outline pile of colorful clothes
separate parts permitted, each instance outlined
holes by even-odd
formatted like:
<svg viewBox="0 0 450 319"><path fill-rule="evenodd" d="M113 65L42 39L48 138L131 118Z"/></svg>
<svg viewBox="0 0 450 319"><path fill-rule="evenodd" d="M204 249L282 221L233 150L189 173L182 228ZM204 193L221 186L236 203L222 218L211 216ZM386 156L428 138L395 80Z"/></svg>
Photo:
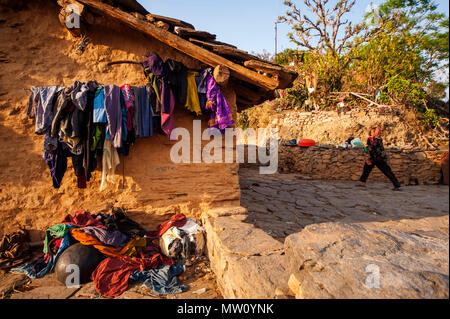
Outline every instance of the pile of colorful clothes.
<svg viewBox="0 0 450 319"><path fill-rule="evenodd" d="M185 261L202 256L204 247L204 230L195 221L182 214L176 214L152 231L148 231L127 216L123 209L113 208L110 214L101 213L93 215L83 210L78 211L73 215L67 215L60 223L49 228L46 232L44 242L43 255L32 262L13 268L10 272L26 274L31 278L40 278L53 271L60 255L69 247L77 243L92 246L105 257L91 274L97 292L103 297L114 298L126 291L129 282L140 282L157 294L168 294L184 292L189 288L180 283L177 276L185 270ZM190 243L186 249L175 253L165 254L161 249L161 245L167 245L164 239L167 232L173 233L175 229L181 229L183 235L179 238Z"/></svg>
<svg viewBox="0 0 450 319"><path fill-rule="evenodd" d="M97 167L97 160L101 158L103 174L100 190L105 189L108 182L114 182L115 169L120 162L118 153L127 156L137 137L144 138L153 136L155 131L170 136L174 126L174 114L175 102L184 105L188 110L197 114L210 114L210 127L220 129L223 134L224 129L230 127L233 122L228 104L214 78L211 67L200 73L188 70L182 63L170 59L164 62L156 53L147 54L147 60L142 64L148 84L144 86L133 86L126 84L119 87L114 85L101 85L94 81L86 82L75 81L70 87L51 86L45 87L32 87L29 99L27 114L29 118L35 118L35 134L44 135L43 156L50 170L54 188L59 188L67 168L67 158L71 157L79 188L86 188L86 183L91 179L91 174Z"/></svg>

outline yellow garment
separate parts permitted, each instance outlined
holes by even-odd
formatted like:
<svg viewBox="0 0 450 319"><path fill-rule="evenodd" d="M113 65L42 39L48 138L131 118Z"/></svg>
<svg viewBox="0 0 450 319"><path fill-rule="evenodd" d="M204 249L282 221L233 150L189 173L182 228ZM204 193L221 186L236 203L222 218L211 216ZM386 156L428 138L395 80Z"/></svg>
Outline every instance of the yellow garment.
<svg viewBox="0 0 450 319"><path fill-rule="evenodd" d="M147 247L147 242L146 238L140 237L130 240L125 246L121 247L117 247L107 246L103 244L96 238L86 233L79 229L74 228L70 229L70 233L73 238L78 241L83 245L91 245L105 255L109 257L121 257L126 256L133 257L137 255L141 249Z"/></svg>
<svg viewBox="0 0 450 319"><path fill-rule="evenodd" d="M196 77L198 76L198 72L190 71L188 71L187 80L187 97L185 106L189 111L194 112L198 115L201 115L200 101L199 100L196 81Z"/></svg>

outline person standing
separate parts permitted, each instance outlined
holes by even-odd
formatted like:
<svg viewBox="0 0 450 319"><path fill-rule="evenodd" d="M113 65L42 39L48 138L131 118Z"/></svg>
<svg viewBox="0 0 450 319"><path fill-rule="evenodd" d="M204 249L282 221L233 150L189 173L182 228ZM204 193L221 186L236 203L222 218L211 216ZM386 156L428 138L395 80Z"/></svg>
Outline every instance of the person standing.
<svg viewBox="0 0 450 319"><path fill-rule="evenodd" d="M363 172L360 178L361 184L357 186L365 187L367 179L369 176L374 166L377 166L390 180L394 186L393 190L396 191L400 190L400 184L395 175L390 167L387 163L387 155L383 145L383 142L381 136L381 129L377 127L371 129L370 136L367 141L367 146L369 157L366 161L364 165Z"/></svg>

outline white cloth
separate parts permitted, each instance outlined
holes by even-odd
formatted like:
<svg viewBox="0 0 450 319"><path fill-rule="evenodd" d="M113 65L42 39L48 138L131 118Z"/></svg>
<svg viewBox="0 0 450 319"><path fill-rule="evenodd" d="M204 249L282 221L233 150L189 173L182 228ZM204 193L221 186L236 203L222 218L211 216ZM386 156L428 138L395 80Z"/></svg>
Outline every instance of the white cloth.
<svg viewBox="0 0 450 319"><path fill-rule="evenodd" d="M116 148L112 147L111 140L105 138L103 150L102 169L102 178L100 188L100 192L107 188L107 183L115 183L115 171L116 167L120 164L120 159Z"/></svg>

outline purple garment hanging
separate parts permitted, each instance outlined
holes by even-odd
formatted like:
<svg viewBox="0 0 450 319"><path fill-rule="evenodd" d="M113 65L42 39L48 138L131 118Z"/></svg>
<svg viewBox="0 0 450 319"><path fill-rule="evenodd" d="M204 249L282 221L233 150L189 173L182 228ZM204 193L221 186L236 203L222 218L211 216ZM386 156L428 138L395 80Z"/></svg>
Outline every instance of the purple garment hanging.
<svg viewBox="0 0 450 319"><path fill-rule="evenodd" d="M109 129L109 134L111 138L111 142L113 147L117 148L121 148L122 132L122 111L120 99L121 95L121 91L120 88L114 85L104 85L104 103L107 116L108 125Z"/></svg>
<svg viewBox="0 0 450 319"><path fill-rule="evenodd" d="M146 55L147 57L147 61L143 62L144 69L145 68L149 68L154 75L157 76L161 76L163 77L167 75L167 67L163 61L159 56L157 53L153 52Z"/></svg>
<svg viewBox="0 0 450 319"><path fill-rule="evenodd" d="M231 126L234 122L231 118L231 116L228 104L225 98L221 92L219 85L216 82L211 74L208 74L207 79L207 101L210 103L207 103L206 108L211 111L210 127L218 128L221 131Z"/></svg>

